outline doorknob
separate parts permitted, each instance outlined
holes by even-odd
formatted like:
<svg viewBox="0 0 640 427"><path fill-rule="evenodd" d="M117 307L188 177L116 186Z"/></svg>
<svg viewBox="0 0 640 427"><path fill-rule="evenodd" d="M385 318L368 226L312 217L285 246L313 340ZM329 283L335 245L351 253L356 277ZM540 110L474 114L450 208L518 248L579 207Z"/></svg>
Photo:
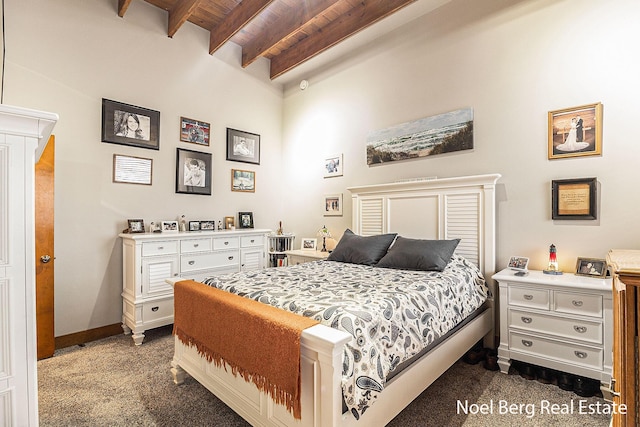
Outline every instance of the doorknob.
<svg viewBox="0 0 640 427"><path fill-rule="evenodd" d="M49 255L44 255L40 257L41 262L46 264L46 263L50 262L51 258Z"/></svg>

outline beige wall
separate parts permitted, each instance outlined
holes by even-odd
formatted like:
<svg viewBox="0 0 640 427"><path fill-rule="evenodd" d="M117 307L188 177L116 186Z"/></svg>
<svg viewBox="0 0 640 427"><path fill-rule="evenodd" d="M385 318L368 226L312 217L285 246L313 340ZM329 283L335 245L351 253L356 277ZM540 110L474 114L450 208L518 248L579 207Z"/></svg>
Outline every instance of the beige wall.
<svg viewBox="0 0 640 427"><path fill-rule="evenodd" d="M270 82L264 61L241 70L238 47L230 44L213 56L207 55L208 33L188 23L171 39L166 36L166 13L140 1L133 1L124 19L116 17L116 0L5 0L7 34L5 103L56 112L61 116L55 131L57 143L56 212L56 336L120 322L121 253L117 236L127 218L141 217L148 221L176 218L181 213L192 219L217 218L252 209L259 227L275 228L280 220L300 237L312 237L324 223L338 236L349 226L351 215L348 187L417 177L499 173L498 268L503 267L510 255L531 256L531 268L544 268L548 245L556 243L561 268L572 271L577 256L604 258L609 248L638 248L640 229L633 224L640 204L635 186L640 174L634 163L640 153L634 132L640 63L633 53L640 33L637 23L640 5L636 0L455 1L308 77L311 87L301 92L295 82L284 89ZM366 166L365 141L369 131L465 107L474 108L475 150L373 167ZM603 156L547 161L547 111L596 102L604 104ZM180 115L211 122L213 145L200 150L214 153L214 186L212 197L175 194L175 148L200 149L194 145L179 142L178 123ZM162 111L160 152L100 143L100 101L104 97ZM597 176L601 192L598 221L551 221L550 180ZM111 183L112 154L116 153L154 158L154 183L149 187ZM262 165L254 166L225 161L225 127L254 131L262 136ZM229 172L232 167L258 171L256 194L230 193ZM322 217L322 195L343 192L346 209L343 217ZM325 155L344 153L344 177L324 179L322 169Z"/></svg>
<svg viewBox="0 0 640 427"><path fill-rule="evenodd" d="M126 218L143 218L146 222L177 219L183 213L190 219L220 220L239 211L253 211L257 227L274 229L281 218L280 204L272 189L280 187L282 87L270 82L264 61L246 70L240 68L240 48L229 45L213 56L208 54L208 33L192 24L184 25L172 40L166 36L167 13L142 1L133 1L124 18L117 17L115 0L74 1L70 0L5 0L6 52L5 103L59 113L60 119L54 131L56 138L55 248L56 252L55 331L56 336L121 322L121 249L117 234L126 227ZM103 97L160 111L160 151L150 150L101 142L101 101ZM175 194L176 147L213 153L213 196ZM144 186L112 183L112 159L114 153L153 158L153 186ZM226 161L226 126L261 134L261 166ZM209 148L179 141L179 116L210 122L212 129L212 142ZM231 193L230 188L230 168L255 170L257 178L257 193Z"/></svg>
<svg viewBox="0 0 640 427"><path fill-rule="evenodd" d="M425 16L333 67L308 78L309 88L302 92L295 84L285 88L285 111L283 161L287 166L289 191L285 196L285 204L295 206L296 215L289 220L288 227L311 237L325 222L331 231L340 235L351 222L348 186L431 176L445 177L489 173L502 173L498 194L498 269L503 268L511 255L531 257L530 269L545 269L550 243L557 245L560 267L567 272L575 269L576 257L604 258L610 248L640 248L640 230L635 219L640 203L637 187L640 176L635 160L640 159L640 145L633 129L638 117L635 101L640 90L637 80L640 68L634 41L640 39L640 3L633 0L602 1L598 0L474 1L454 0L429 16ZM365 144L368 131L466 107L474 108L475 150L369 167L366 163ZM548 111L599 102L604 105L603 156L547 160L547 115ZM600 184L599 218L595 221L551 221L551 179L597 177ZM343 192L346 210L343 217L321 217L321 194ZM325 154L344 153L344 177L323 179L322 162Z"/></svg>

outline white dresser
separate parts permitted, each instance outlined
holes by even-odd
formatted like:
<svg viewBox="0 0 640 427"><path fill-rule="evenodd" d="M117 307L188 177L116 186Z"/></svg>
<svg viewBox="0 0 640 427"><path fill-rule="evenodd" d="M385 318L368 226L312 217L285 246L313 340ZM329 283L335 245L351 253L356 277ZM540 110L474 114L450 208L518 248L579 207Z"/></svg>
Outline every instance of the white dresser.
<svg viewBox="0 0 640 427"><path fill-rule="evenodd" d="M34 167L47 142L58 116L54 114L0 105L0 426L38 426L37 385L36 311L34 204Z"/></svg>
<svg viewBox="0 0 640 427"><path fill-rule="evenodd" d="M145 233L121 234L123 246L123 328L126 334L133 332L132 338L137 346L143 343L145 330L173 323L173 287L164 280L173 277L179 277L201 281L207 277L221 274L265 268L266 235L271 230L251 229L253 230Z"/></svg>
<svg viewBox="0 0 640 427"><path fill-rule="evenodd" d="M513 270L505 269L492 277L499 282L500 296L500 343L498 351L498 363L502 372L507 373L513 359L585 377L599 380L603 388L609 388L612 369L612 296L611 279L592 278L566 273L562 275L548 275L538 271L531 271L524 277L516 276Z"/></svg>

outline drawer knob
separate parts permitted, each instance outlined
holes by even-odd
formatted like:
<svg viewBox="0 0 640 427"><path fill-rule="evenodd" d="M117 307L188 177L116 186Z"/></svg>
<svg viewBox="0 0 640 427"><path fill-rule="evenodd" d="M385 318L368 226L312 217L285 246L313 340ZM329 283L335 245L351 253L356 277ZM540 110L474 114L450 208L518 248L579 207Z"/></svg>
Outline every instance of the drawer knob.
<svg viewBox="0 0 640 427"><path fill-rule="evenodd" d="M234 259L234 256L230 256L229 255L228 260L230 260L230 261Z"/></svg>
<svg viewBox="0 0 640 427"><path fill-rule="evenodd" d="M581 307L583 305L583 301L579 300L573 300L572 303L575 307Z"/></svg>
<svg viewBox="0 0 640 427"><path fill-rule="evenodd" d="M197 243L192 246L196 248L199 247L199 243L198 245Z"/></svg>
<svg viewBox="0 0 640 427"><path fill-rule="evenodd" d="M583 326L579 326L575 325L574 328L575 331L579 333L585 333L587 331L587 327Z"/></svg>
<svg viewBox="0 0 640 427"><path fill-rule="evenodd" d="M586 352L578 351L574 351L575 356L581 359L585 359L587 357L587 353Z"/></svg>
<svg viewBox="0 0 640 427"><path fill-rule="evenodd" d="M525 294L524 297L525 300L529 300L528 301L533 299L533 295Z"/></svg>
<svg viewBox="0 0 640 427"><path fill-rule="evenodd" d="M225 241L224 244L227 245L230 243L227 241Z"/></svg>
<svg viewBox="0 0 640 427"><path fill-rule="evenodd" d="M530 324L532 322L532 318L528 317L523 317L525 316L521 317L522 322L526 324Z"/></svg>
<svg viewBox="0 0 640 427"><path fill-rule="evenodd" d="M156 307L152 307L151 310L152 312L156 312L160 309L159 308L157 305Z"/></svg>
<svg viewBox="0 0 640 427"><path fill-rule="evenodd" d="M196 261L192 260L188 262L189 265L193 265L196 263L194 262Z"/></svg>
<svg viewBox="0 0 640 427"><path fill-rule="evenodd" d="M159 246L158 249L158 250L162 250L165 248L163 246Z"/></svg>
<svg viewBox="0 0 640 427"><path fill-rule="evenodd" d="M250 242L253 243L256 241L253 239L251 239Z"/></svg>
<svg viewBox="0 0 640 427"><path fill-rule="evenodd" d="M522 340L522 344L526 347L532 347L533 343L532 341L526 340Z"/></svg>

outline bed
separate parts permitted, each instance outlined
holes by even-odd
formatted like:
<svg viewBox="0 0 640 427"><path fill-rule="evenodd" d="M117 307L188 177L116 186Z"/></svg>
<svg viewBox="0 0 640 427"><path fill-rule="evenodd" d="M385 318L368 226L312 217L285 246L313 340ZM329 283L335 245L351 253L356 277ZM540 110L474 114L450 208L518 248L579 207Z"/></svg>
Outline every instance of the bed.
<svg viewBox="0 0 640 427"><path fill-rule="evenodd" d="M305 312L328 318L328 324L318 324L303 330L300 337L301 419L295 419L289 411L253 385L201 356L196 348L185 344L176 337L175 350L171 371L176 384L182 383L187 373L206 387L252 425L279 426L360 426L385 425L478 341L484 339L484 346L495 347L494 286L489 280L495 269L495 186L500 175L486 175L403 182L348 188L352 195L352 234L363 239L393 236L393 246L397 245L402 236L406 242L423 241L456 241L451 259L440 274L447 274L445 281L458 281L453 276L462 270L484 295L463 298L465 308L453 308L439 316L459 325L447 325L430 333L421 328L416 334L433 335L427 340L430 344L427 352L414 351L410 331L404 335L409 350L404 358L411 359L402 370L396 368L402 358L386 355L378 358L378 365L357 395L345 393L345 382L353 379L342 372L353 372L354 360L344 355L352 354L353 329L329 327L337 320L321 311L299 306L295 303L300 293L315 289L314 278L324 278L333 283L339 276L348 281L357 276L372 284L388 282L390 275L403 283L402 288L425 288L423 275L434 273L365 266L358 264L323 261L253 273L249 276L233 275L210 279L209 285L248 297ZM298 281L304 286L289 286L296 291L273 290L272 283L283 281L283 275ZM369 305L380 308L385 304L384 296L377 301L373 291L381 286L362 287L362 293L370 296ZM428 305L428 297L406 296L415 306ZM337 292L334 299L347 299L354 296ZM486 282L473 277L473 269L486 278ZM464 290L470 287L461 282L456 286ZM428 323L432 320L425 315L422 320ZM439 302L439 308L451 304ZM335 248L338 253L342 242ZM332 306L324 303L323 309ZM174 284L181 279L171 279ZM256 284L246 284L253 279Z"/></svg>

